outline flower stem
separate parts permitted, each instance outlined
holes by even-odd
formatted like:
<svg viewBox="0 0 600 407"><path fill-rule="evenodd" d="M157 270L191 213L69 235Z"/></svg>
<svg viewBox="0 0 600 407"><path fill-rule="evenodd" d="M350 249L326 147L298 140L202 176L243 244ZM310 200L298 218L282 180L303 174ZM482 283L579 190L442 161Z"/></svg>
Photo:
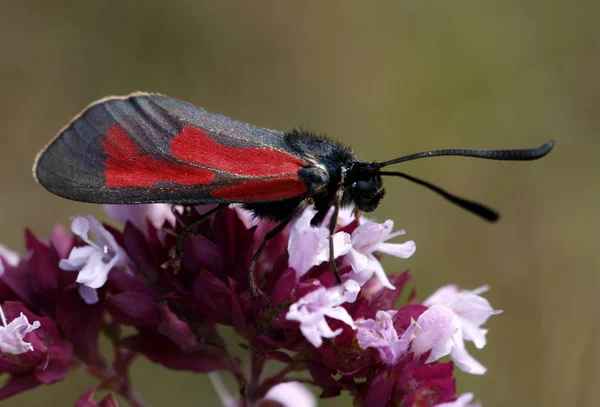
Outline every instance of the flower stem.
<svg viewBox="0 0 600 407"><path fill-rule="evenodd" d="M208 375L212 385L220 399L223 407L234 407L238 405L236 400L229 392L225 386L218 372L212 372L208 374Z"/></svg>
<svg viewBox="0 0 600 407"><path fill-rule="evenodd" d="M107 388L117 393L133 407L148 407L148 404L142 400L141 396L132 387L128 377L119 376L112 368L100 369L89 365L84 367L87 373L101 381L101 386L108 384Z"/></svg>
<svg viewBox="0 0 600 407"><path fill-rule="evenodd" d="M149 406L141 397L138 392L134 390L131 386L127 386L127 393L119 392L119 396L120 395L133 407L149 407Z"/></svg>
<svg viewBox="0 0 600 407"><path fill-rule="evenodd" d="M247 402L251 405L265 395L261 392L260 379L266 361L265 357L261 354L253 350L251 360L251 374L245 389L245 394Z"/></svg>

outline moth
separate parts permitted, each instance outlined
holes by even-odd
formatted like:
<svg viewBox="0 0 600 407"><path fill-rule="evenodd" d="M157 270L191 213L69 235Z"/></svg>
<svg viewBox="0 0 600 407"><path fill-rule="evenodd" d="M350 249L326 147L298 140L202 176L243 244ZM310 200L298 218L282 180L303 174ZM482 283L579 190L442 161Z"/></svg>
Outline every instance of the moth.
<svg viewBox="0 0 600 407"><path fill-rule="evenodd" d="M187 205L215 203L219 205L202 218L227 205L237 202L260 218L268 218L279 222L266 236L254 255L249 270L250 289L255 297L259 294L254 272L255 264L267 241L275 236L304 209L311 204L318 210L310 224L320 226L332 206L333 212L328 224L330 232L330 262L335 275L339 279L333 256L332 236L340 208L353 205L357 211L370 212L377 208L385 194L381 177L391 176L400 177L423 186L456 205L489 221L497 221L498 214L484 205L456 196L430 183L401 172L386 170L389 166L412 160L440 156L458 156L507 161L522 161L537 160L550 152L555 144L551 140L536 148L509 150L472 150L454 149L427 151L380 162L360 161L349 148L331 139L307 131L295 130L284 132L253 126L167 96L148 93L134 93L126 96L105 98L93 103L72 119L38 155L33 170L35 178L50 192L70 200L106 204L165 203Z"/></svg>

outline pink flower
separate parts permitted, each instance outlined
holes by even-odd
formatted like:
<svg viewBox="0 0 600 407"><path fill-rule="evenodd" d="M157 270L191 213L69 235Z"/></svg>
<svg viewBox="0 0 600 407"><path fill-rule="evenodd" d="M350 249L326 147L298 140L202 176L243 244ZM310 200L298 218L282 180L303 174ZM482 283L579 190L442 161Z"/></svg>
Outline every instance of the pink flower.
<svg viewBox="0 0 600 407"><path fill-rule="evenodd" d="M415 244L412 240L401 244L384 243L388 240L404 234L403 230L392 233L393 221L389 220L381 224L375 223L361 217L362 223L350 235L345 232L338 232L333 235L334 258L348 255L344 263L352 265L353 272L349 274L350 278L358 282L361 286L375 274L382 285L390 289L394 289L386 275L379 261L373 253L378 252L386 253L401 258L409 258L415 251ZM289 260L289 266L296 270L298 279L308 272L311 268L329 260L329 232L327 225L331 213L326 216L321 226L312 226L310 222L316 213L313 207L309 207L291 223L289 231L290 236L288 244ZM340 211L338 218L338 227L344 227L353 221L352 207Z"/></svg>
<svg viewBox="0 0 600 407"><path fill-rule="evenodd" d="M285 319L300 322L300 330L308 341L315 347L320 347L323 342L322 338L332 338L338 335L342 332L341 328L334 331L330 328L325 318L326 316L335 319L339 320L356 329L352 318L347 311L341 305L348 302L351 303L355 301L360 289L359 285L353 280L348 280L342 285L330 288L320 287L301 298L295 303L291 305Z"/></svg>
<svg viewBox="0 0 600 407"><path fill-rule="evenodd" d="M395 287L391 284L380 263L373 253L378 252L386 253L399 258L407 258L413 255L416 249L415 241L409 241L400 244L384 243L388 240L404 234L403 230L392 233L394 223L391 219L381 224L370 222L363 223L354 230L351 237L352 248L348 253L348 261L352 266L353 272L348 276L358 282L361 286L367 282L374 274L383 286L393 290Z"/></svg>
<svg viewBox="0 0 600 407"><path fill-rule="evenodd" d="M379 310L376 315L376 320L368 319L359 319L355 321L358 331L356 337L359 345L362 349L366 349L370 347L377 349L383 362L389 365L395 365L401 355L407 352L414 331L416 327L416 324L411 324L410 328L399 338L393 323L392 317L396 314L396 311L385 311Z"/></svg>
<svg viewBox="0 0 600 407"><path fill-rule="evenodd" d="M18 253L11 250L0 244L0 277L4 272L4 266L2 260L3 259L8 265L15 266L19 263L20 259Z"/></svg>
<svg viewBox="0 0 600 407"><path fill-rule="evenodd" d="M83 217L77 216L72 219L72 232L81 238L88 245L81 247L76 247L71 250L68 259L60 259L59 268L69 271L78 271L77 281L79 285L79 293L86 303L91 304L98 302L97 289L104 285L108 278L108 274L114 267L126 265L128 260L125 252L116 242L113 236L92 216ZM97 243L91 240L88 235L90 231L93 235Z"/></svg>
<svg viewBox="0 0 600 407"><path fill-rule="evenodd" d="M2 315L13 322L7 325L3 319L4 326L0 326L0 372L9 375L0 388L0 401L43 384L51 384L63 380L67 375L74 364L72 343L62 338L57 323L49 316L38 316L27 309L23 303L15 301L4 301L2 305ZM87 333L85 327L77 332L84 337ZM29 320L36 321L30 325Z"/></svg>
<svg viewBox="0 0 600 407"><path fill-rule="evenodd" d="M320 226L311 226L310 222L316 213L315 208L311 207L305 210L291 223L289 231L290 236L288 244L289 260L289 266L296 270L296 277L298 281L311 268L329 260L329 231L327 225L329 214ZM334 254L334 259L347 254L351 248L350 234L343 232L338 232L333 235ZM347 220L347 215L341 220Z"/></svg>
<svg viewBox="0 0 600 407"><path fill-rule="evenodd" d="M472 341L479 350L487 344L485 337L487 330L480 328L490 316L501 313L503 311L493 309L487 300L478 295L488 290L488 286L483 286L473 291L461 290L452 284L438 289L434 294L424 301L424 304L431 307L418 319L417 324L428 323L428 317L445 314L444 321L448 321L448 315L452 314L452 322L447 325L448 336L434 347L427 362L432 362L449 353L455 364L463 371L473 374L482 374L487 370L466 351L464 341ZM441 325L437 324L441 331ZM436 312L427 313L432 310Z"/></svg>
<svg viewBox="0 0 600 407"><path fill-rule="evenodd" d="M160 229L166 222L174 227L176 219L173 210L173 205L160 203L158 204L137 204L133 205L111 204L103 205L104 210L107 215L113 219L124 224L129 221L140 230L145 232L147 228L147 222L150 222L156 229Z"/></svg>
<svg viewBox="0 0 600 407"><path fill-rule="evenodd" d="M24 341L24 337L30 332L40 327L40 322L36 321L31 325L26 317L21 311L20 315L7 325L6 319L1 307L0 308L0 316L3 326L0 326L0 350L5 353L17 355L34 350L32 344Z"/></svg>
<svg viewBox="0 0 600 407"><path fill-rule="evenodd" d="M482 349L486 343L485 336L488 330L480 328L487 320L490 316L502 313L502 310L494 310L491 306L488 300L478 295L488 291L489 286L482 286L474 290L462 290L454 285L448 285L439 289L424 301L424 305L430 306L434 304L443 304L451 308L460 320L461 327L463 334L465 340L473 342L478 349Z"/></svg>
<svg viewBox="0 0 600 407"><path fill-rule="evenodd" d="M417 357L427 352L431 351L426 363L430 363L450 353L455 345L453 338L460 328L458 319L450 309L442 305L433 305L419 316L417 320L412 319L410 324L399 338L395 327L393 318L397 311L377 311L376 320L368 319L360 319L354 322L358 328L357 339L359 346L363 349L370 347L377 349L383 362L389 365L395 365L399 358L410 349Z"/></svg>
<svg viewBox="0 0 600 407"><path fill-rule="evenodd" d="M283 407L316 407L317 403L316 399L312 392L299 382L284 382L273 387L268 391L263 400L263 403L270 402L274 402Z"/></svg>
<svg viewBox="0 0 600 407"><path fill-rule="evenodd" d="M478 402L472 403L471 402L473 398L473 393L465 393L457 398L456 400L449 402L441 403L436 405L436 407L481 407L481 403Z"/></svg>

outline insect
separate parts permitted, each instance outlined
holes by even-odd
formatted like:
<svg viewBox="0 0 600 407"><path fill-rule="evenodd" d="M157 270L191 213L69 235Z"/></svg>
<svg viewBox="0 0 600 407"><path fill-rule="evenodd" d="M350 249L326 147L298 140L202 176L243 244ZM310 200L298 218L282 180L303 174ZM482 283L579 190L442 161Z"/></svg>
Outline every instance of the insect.
<svg viewBox="0 0 600 407"><path fill-rule="evenodd" d="M313 203L317 211L310 224L321 225L332 205L334 209L328 224L330 235L330 263L335 275L339 279L333 256L332 236L340 207L354 206L357 211L370 212L377 208L384 195L381 176L397 176L426 187L456 205L492 222L499 218L496 212L480 204L455 196L436 186L401 172L383 170L388 166L412 160L437 156L460 156L509 161L536 160L548 154L554 146L551 140L537 148L514 150L440 150L417 153L383 162L367 162L359 160L350 149L330 139L304 131L294 130L286 133L246 124L163 95L146 93L135 93L122 97L109 97L93 103L68 123L37 157L33 169L36 180L51 192L70 200L108 204L165 203L189 205L212 203L222 204L203 217L228 204L240 203L260 218L269 218L279 222L265 237L253 256L249 272L249 283L253 296L259 295L254 271L255 265L267 241L275 236L306 207Z"/></svg>

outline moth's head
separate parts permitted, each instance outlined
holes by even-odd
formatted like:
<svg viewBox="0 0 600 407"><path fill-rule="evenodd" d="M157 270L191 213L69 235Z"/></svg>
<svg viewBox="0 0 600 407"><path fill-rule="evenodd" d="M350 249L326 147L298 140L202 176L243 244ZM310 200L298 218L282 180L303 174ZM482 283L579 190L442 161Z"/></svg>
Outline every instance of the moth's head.
<svg viewBox="0 0 600 407"><path fill-rule="evenodd" d="M368 163L357 161L352 164L346 177L346 186L349 196L349 200L354 203L357 209L364 212L370 212L375 210L379 205L381 200L386 193L382 186L382 181L379 172L379 166L375 163Z"/></svg>

